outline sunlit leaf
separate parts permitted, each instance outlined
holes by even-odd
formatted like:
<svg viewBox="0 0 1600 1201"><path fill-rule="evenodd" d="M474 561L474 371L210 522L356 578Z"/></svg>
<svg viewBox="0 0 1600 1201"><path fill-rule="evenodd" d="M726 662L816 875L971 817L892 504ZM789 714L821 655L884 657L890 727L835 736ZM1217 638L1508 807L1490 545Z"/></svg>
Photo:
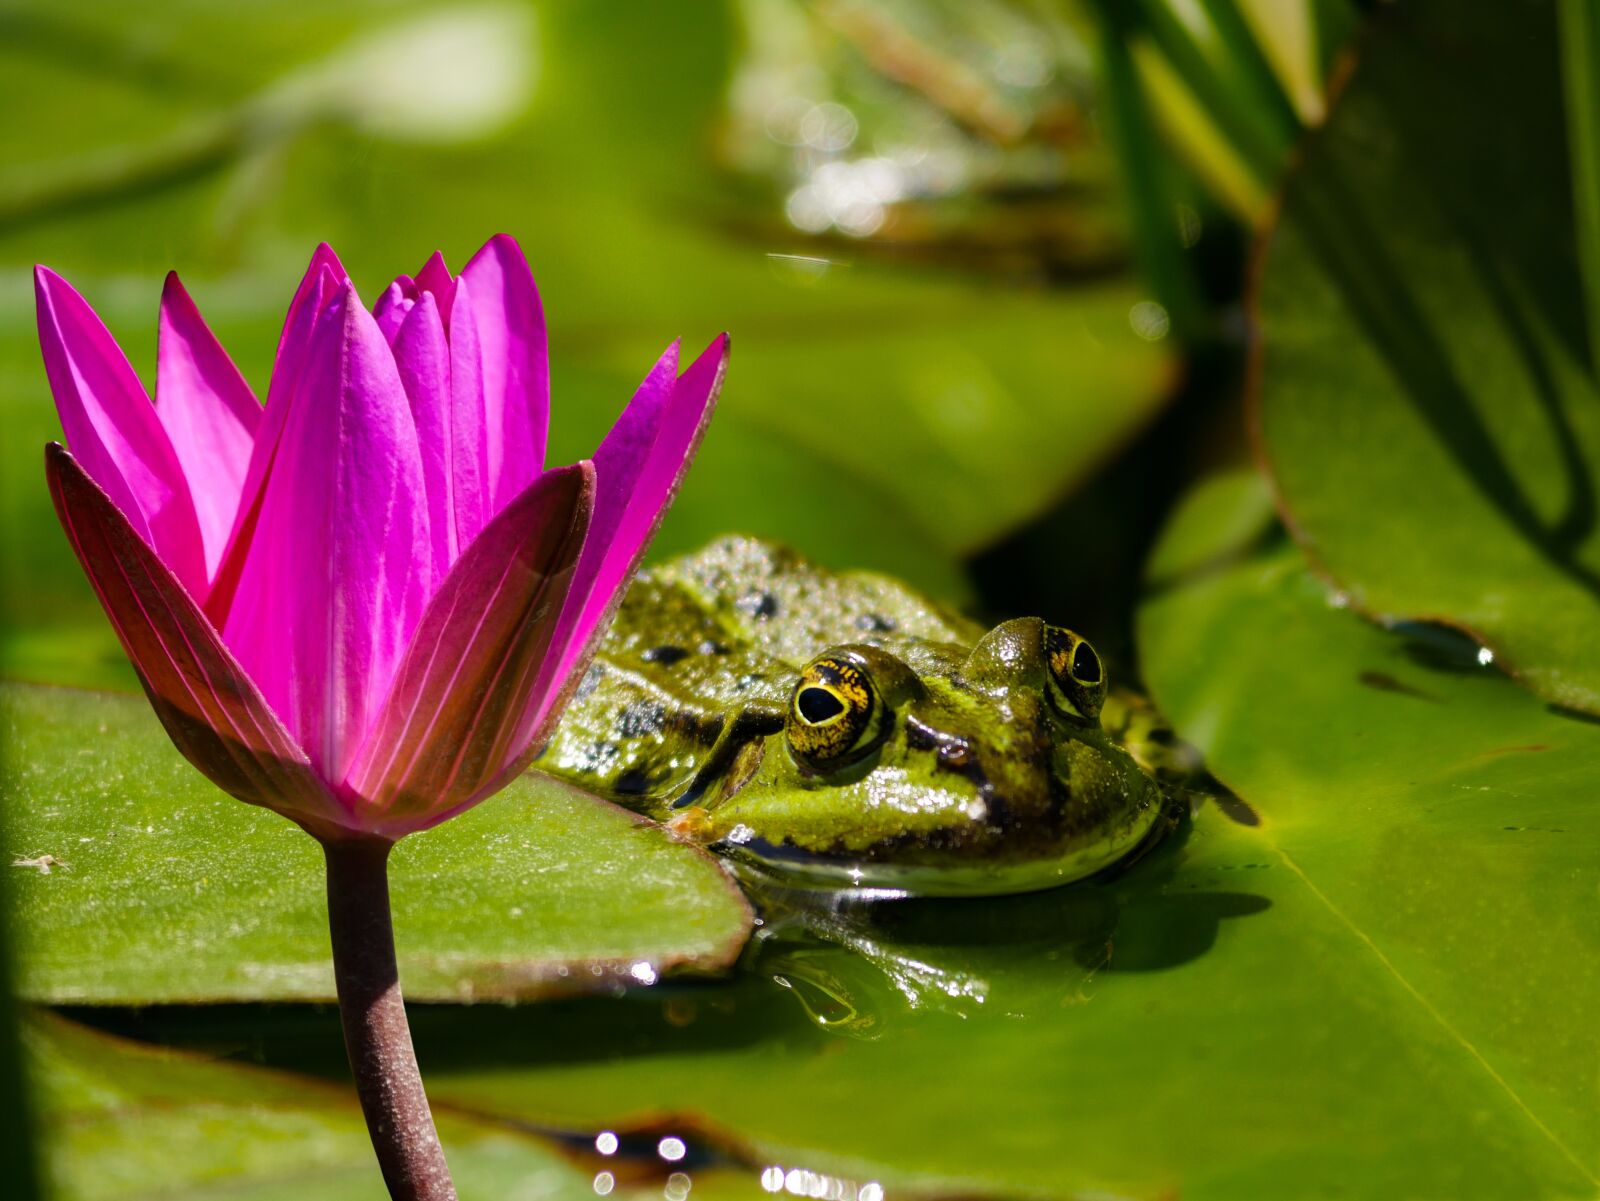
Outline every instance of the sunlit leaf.
<svg viewBox="0 0 1600 1201"><path fill-rule="evenodd" d="M219 792L177 755L142 699L10 684L0 694L0 735L4 741L9 867L21 995L36 1001L134 1004L236 1000L324 1000L333 998L321 852L310 838L276 814L237 802ZM714 861L633 817L554 783L526 777L468 814L400 843L390 866L396 935L407 996L417 1000L509 999L555 992L611 989L676 970L721 971L737 956L748 928L749 908Z"/></svg>
<svg viewBox="0 0 1600 1201"><path fill-rule="evenodd" d="M1313 558L1359 608L1381 616L1433 618L1471 629L1535 692L1563 704L1600 712L1600 509L1595 492L1600 460L1600 415L1575 238L1555 5L1544 0L1506 3L1423 1L1387 7L1378 17L1355 72L1287 188L1281 220L1266 252L1259 293L1261 439L1289 524Z"/></svg>

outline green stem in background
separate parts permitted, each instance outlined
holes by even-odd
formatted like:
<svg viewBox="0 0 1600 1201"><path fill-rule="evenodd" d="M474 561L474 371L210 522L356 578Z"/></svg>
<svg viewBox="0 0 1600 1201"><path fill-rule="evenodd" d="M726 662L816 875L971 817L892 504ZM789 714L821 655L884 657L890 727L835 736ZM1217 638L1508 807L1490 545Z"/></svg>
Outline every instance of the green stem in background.
<svg viewBox="0 0 1600 1201"><path fill-rule="evenodd" d="M1255 32L1238 7L1237 0L1200 0L1218 40L1228 58L1242 99L1262 115L1278 136L1293 141L1301 131L1300 118L1287 92L1262 47Z"/></svg>
<svg viewBox="0 0 1600 1201"><path fill-rule="evenodd" d="M327 893L334 968L346 1048L374 1149L391 1196L396 1201L456 1201L456 1194L432 1118L415 1057L398 977L387 883L387 859L393 844L380 838L355 838L324 842L327 870Z"/></svg>
<svg viewBox="0 0 1600 1201"><path fill-rule="evenodd" d="M1104 11L1124 14L1110 25L1122 25L1124 39L1145 33L1255 176L1259 186L1268 191L1275 186L1300 126L1290 106L1261 105L1251 89L1240 84L1250 82L1250 72L1235 64L1235 71L1225 78L1169 6L1167 0L1146 0L1133 4L1122 3L1102 4ZM1245 39L1254 41L1241 19L1235 12L1238 27ZM1236 49L1219 30L1224 45L1231 53Z"/></svg>
<svg viewBox="0 0 1600 1201"><path fill-rule="evenodd" d="M1558 8L1573 207L1578 262L1584 298L1591 370L1600 376L1600 16L1591 0L1561 0Z"/></svg>
<svg viewBox="0 0 1600 1201"><path fill-rule="evenodd" d="M1122 0L1097 0L1101 38L1100 65L1101 98L1106 112L1110 140L1122 168L1134 228L1136 252L1145 277L1170 316L1174 328L1181 336L1192 337L1197 333L1204 305L1181 239L1175 202L1167 173L1171 169L1153 124L1128 46L1129 24Z"/></svg>

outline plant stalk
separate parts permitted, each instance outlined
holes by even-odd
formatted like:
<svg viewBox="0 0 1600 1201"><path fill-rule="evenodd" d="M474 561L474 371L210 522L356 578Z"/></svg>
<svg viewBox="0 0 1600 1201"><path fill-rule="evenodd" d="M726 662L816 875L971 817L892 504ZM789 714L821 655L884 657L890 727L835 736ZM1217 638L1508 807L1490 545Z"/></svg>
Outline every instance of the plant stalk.
<svg viewBox="0 0 1600 1201"><path fill-rule="evenodd" d="M387 862L392 843L375 837L326 840L327 892L334 969L346 1049L375 1153L391 1196L396 1201L456 1201L456 1194L436 1131L418 1069L403 1002L396 961L387 882Z"/></svg>
<svg viewBox="0 0 1600 1201"><path fill-rule="evenodd" d="M1558 10L1577 259L1586 310L1591 372L1600 377L1600 23L1591 0L1561 0Z"/></svg>

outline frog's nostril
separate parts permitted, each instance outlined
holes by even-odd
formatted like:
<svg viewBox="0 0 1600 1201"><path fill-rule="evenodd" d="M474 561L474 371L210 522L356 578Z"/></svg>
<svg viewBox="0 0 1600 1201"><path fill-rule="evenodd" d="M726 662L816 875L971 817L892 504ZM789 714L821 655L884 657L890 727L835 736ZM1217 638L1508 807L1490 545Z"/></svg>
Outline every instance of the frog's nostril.
<svg viewBox="0 0 1600 1201"><path fill-rule="evenodd" d="M960 769L967 766L971 758L971 750L967 743L961 742L948 742L940 745L937 753L939 761L943 766L953 769Z"/></svg>

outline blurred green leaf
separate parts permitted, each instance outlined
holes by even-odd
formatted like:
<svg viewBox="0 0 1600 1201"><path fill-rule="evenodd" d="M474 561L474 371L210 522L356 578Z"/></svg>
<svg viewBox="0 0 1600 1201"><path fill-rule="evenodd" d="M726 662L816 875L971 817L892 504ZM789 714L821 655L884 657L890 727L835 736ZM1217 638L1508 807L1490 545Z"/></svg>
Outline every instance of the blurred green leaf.
<svg viewBox="0 0 1600 1201"><path fill-rule="evenodd" d="M1291 529L1357 608L1384 617L1425 617L1465 627L1490 644L1504 665L1542 696L1565 705L1600 712L1600 535L1594 478L1600 466L1600 411L1575 237L1555 5L1545 0L1498 3L1419 0L1382 11L1357 69L1288 188L1279 225L1268 246L1259 291L1261 440Z"/></svg>
<svg viewBox="0 0 1600 1201"><path fill-rule="evenodd" d="M137 1004L240 1000L324 1000L333 998L321 855L314 841L279 816L222 795L177 754L142 700L64 689L9 685L0 692L7 808L8 864L21 996L50 1003ZM528 776L466 815L400 843L390 869L396 936L407 997L416 1000L506 999L572 991L611 990L673 970L720 972L738 956L751 916L742 895L710 857L668 839L649 823L550 781Z"/></svg>
<svg viewBox="0 0 1600 1201"><path fill-rule="evenodd" d="M538 276L550 320L555 400L552 457L587 455L666 343L680 333L696 352L724 327L733 332L734 360L719 417L662 535L661 551L682 551L733 529L788 541L830 563L890 569L947 598L964 599L960 557L1034 516L1115 452L1162 404L1174 374L1168 352L1129 325L1141 290L1117 276L1062 289L1022 272L984 274L857 252L850 240L820 243L782 224L782 195L761 195L711 160L738 46L725 6L704 0L673 6L478 5L449 9L336 0L325 5L254 8L196 2L164 16L158 31L137 12L113 5L12 7L0 21L0 125L16 132L0 175L0 510L6 533L0 670L43 682L122 683L91 596L54 525L37 463L41 443L58 432L34 341L29 264L45 260L75 281L106 318L148 383L153 373L156 309L163 272L176 266L248 377L263 394L283 308L313 244L331 241L368 297L439 245L456 266L494 230L517 234ZM374 107L398 79L411 83L420 27L438 50L429 89L476 114L478 125L408 119L416 103ZM471 40L498 19L523 73L484 68ZM498 98L451 77L480 71L508 82ZM60 97L59 120L24 116L38 96Z"/></svg>
<svg viewBox="0 0 1600 1201"><path fill-rule="evenodd" d="M1181 332L1193 338L1200 334L1201 304L1192 260L1186 255L1179 226L1173 164L1157 136L1143 87L1138 80L1130 45L1139 22L1132 8L1118 0L1098 0L1096 7L1100 17L1099 82L1110 138L1120 162L1142 271L1163 305Z"/></svg>
<svg viewBox="0 0 1600 1201"><path fill-rule="evenodd" d="M131 1043L42 1014L27 1029L31 1066L46 1103L48 1160L56 1196L63 1201L220 1201L224 1198L252 1201L377 1201L386 1194L352 1088ZM462 1201L582 1201L598 1194L593 1171L546 1140L501 1123L484 1122L435 1107L439 1131ZM724 1168L694 1173L694 1195L728 1201L762 1195L754 1175ZM620 1201L660 1198L661 1186L647 1176L630 1184L625 1174L612 1195Z"/></svg>

